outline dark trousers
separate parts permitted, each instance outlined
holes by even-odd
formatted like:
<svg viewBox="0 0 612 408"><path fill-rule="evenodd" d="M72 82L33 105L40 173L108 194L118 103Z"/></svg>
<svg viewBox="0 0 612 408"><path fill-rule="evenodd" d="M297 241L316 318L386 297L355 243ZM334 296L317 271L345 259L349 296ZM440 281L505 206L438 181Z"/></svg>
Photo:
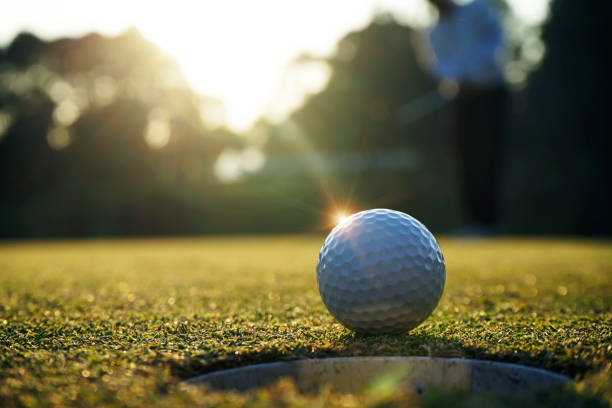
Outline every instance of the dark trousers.
<svg viewBox="0 0 612 408"><path fill-rule="evenodd" d="M498 221L500 167L502 159L502 147L506 138L509 95L506 87L500 86L491 88L480 88L464 87L453 102L453 131L451 143L455 156L459 178L463 190L467 215L469 223L487 226L494 226Z"/></svg>

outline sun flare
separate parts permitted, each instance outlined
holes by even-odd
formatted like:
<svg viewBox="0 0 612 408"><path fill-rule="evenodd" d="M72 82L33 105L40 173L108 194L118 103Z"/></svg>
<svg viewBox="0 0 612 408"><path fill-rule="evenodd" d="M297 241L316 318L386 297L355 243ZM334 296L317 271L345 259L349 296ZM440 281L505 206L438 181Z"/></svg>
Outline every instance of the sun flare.
<svg viewBox="0 0 612 408"><path fill-rule="evenodd" d="M266 0L259 2L245 2L234 0L222 2L190 2L177 0L172 8L181 10L180 17L153 2L135 25L149 39L178 61L189 83L198 92L218 99L224 104L226 124L236 131L246 130L262 115L274 120L282 120L286 114L301 105L306 95L320 91L326 84L330 74L327 64L309 64L307 68L296 71L292 61L303 53L319 57L328 55L334 51L338 39L351 30L367 25L378 7L398 9L409 15L420 8L389 1L384 5L369 1L340 0L332 3L321 0L301 3Z"/></svg>
<svg viewBox="0 0 612 408"><path fill-rule="evenodd" d="M348 215L343 213L340 213L336 215L336 223L339 224L344 223L347 219L348 221L349 216Z"/></svg>

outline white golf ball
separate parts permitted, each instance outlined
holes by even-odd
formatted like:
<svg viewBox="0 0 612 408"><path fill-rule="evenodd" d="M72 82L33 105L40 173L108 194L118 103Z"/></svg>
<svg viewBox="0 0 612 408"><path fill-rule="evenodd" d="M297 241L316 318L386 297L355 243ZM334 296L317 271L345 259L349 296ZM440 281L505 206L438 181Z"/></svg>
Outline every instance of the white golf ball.
<svg viewBox="0 0 612 408"><path fill-rule="evenodd" d="M354 214L335 227L326 239L319 254L317 268L317 283L323 301L330 313L346 327L359 333L374 334L393 333L407 331L419 325L432 313L439 301L443 291L445 280L445 263L439 246L432 234L416 219L404 213L386 209L373 209Z"/></svg>

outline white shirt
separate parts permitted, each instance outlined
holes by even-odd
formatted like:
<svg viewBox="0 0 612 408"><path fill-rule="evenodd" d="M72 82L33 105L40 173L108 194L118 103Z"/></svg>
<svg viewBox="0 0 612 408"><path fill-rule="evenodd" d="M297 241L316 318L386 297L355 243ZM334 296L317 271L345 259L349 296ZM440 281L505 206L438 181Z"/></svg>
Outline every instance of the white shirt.
<svg viewBox="0 0 612 408"><path fill-rule="evenodd" d="M467 4L456 6L449 15L441 17L434 26L425 31L420 45L425 62L435 76L442 80L454 80L460 83L468 83L485 86L503 83L503 68L502 63L504 44L504 35L499 19L493 9L482 0L475 0Z"/></svg>

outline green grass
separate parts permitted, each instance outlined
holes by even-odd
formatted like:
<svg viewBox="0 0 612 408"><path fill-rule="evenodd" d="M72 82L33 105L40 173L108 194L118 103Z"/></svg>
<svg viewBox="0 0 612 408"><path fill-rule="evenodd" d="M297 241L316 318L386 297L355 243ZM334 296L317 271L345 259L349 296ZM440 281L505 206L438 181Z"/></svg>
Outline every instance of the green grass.
<svg viewBox="0 0 612 408"><path fill-rule="evenodd" d="M612 244L608 242L542 240L441 241L447 264L447 281L443 298L433 315L420 327L402 336L357 337L334 321L320 300L315 281L315 264L322 236L258 237L15 243L0 244L0 406L67 406L288 405L370 405L413 402L426 406L474 406L581 405L606 406L612 399L610 365L612 358ZM575 378L579 383L550 395L500 400L492 396L432 391L419 399L399 393L390 396L344 396L326 392L313 396L298 394L292 384L282 382L266 390L244 394L211 392L182 383L185 378L208 371L268 361L349 355L422 355L476 358L510 362L548 369Z"/></svg>

